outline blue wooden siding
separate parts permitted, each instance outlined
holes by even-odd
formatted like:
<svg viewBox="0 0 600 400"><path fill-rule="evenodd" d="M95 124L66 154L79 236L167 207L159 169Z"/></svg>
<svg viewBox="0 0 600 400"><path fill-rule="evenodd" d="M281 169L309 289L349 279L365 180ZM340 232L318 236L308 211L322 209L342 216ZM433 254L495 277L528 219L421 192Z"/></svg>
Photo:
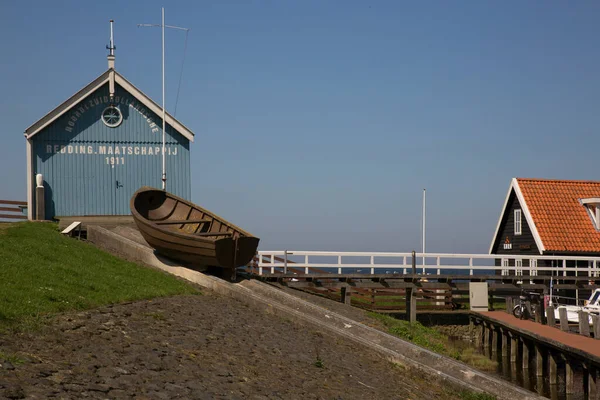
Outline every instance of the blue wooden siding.
<svg viewBox="0 0 600 400"><path fill-rule="evenodd" d="M133 193L143 185L161 188L162 158L162 120L122 88L115 84L115 99L123 115L123 121L117 128L109 128L101 120L102 111L109 105L108 83L94 92L64 115L33 137L34 174L42 173L46 190L46 217L96 215L130 215L129 201ZM167 190L186 199L190 199L190 170L189 141L167 124L166 146L167 174Z"/></svg>

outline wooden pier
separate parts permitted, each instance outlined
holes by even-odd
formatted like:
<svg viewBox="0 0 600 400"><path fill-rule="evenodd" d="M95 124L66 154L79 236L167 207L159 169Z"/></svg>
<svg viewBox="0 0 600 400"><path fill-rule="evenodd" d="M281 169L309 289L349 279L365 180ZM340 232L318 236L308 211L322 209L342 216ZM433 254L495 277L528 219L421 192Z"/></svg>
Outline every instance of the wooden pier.
<svg viewBox="0 0 600 400"><path fill-rule="evenodd" d="M530 369L530 360L534 360L536 375L541 382L544 376L548 376L551 386L556 384L561 380L565 381L566 395L585 393L589 399L596 399L600 394L598 386L598 372L600 368L600 339L565 332L550 326L527 320L518 319L510 314L499 311L494 312L472 312L470 316L472 329L475 330L476 345L483 348L484 352L490 355L500 351L503 356L510 357L510 361L516 368L519 363L524 371ZM574 372L577 368L582 368L584 373L583 387L575 387ZM564 369L557 367L564 364Z"/></svg>

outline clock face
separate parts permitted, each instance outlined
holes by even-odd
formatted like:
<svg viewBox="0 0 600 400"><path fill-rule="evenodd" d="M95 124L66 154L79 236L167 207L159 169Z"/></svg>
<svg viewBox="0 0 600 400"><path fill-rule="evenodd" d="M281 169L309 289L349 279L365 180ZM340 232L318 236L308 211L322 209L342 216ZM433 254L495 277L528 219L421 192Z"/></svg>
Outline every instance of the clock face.
<svg viewBox="0 0 600 400"><path fill-rule="evenodd" d="M121 111L117 107L113 106L108 106L103 110L102 115L102 120L105 125L111 128L114 128L120 125L123 119Z"/></svg>

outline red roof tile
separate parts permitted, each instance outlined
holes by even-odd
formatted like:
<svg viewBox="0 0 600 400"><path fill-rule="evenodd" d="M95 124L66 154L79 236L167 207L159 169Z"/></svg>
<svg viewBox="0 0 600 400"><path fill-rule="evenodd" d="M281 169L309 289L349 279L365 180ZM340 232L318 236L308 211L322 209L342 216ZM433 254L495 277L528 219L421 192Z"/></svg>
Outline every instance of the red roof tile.
<svg viewBox="0 0 600 400"><path fill-rule="evenodd" d="M583 252L600 252L600 233L595 227L585 207L580 203L580 199L595 197L600 197L600 182L592 181L572 181L517 178L517 182L546 252L550 251Z"/></svg>

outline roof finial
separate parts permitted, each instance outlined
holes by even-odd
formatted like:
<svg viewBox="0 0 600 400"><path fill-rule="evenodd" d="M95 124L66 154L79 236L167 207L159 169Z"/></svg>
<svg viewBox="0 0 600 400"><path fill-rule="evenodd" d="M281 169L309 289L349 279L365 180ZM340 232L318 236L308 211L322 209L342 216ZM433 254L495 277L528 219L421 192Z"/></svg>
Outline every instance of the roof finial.
<svg viewBox="0 0 600 400"><path fill-rule="evenodd" d="M114 46L113 33L113 24L114 20L110 19L110 43L105 47L109 50L108 61L108 65L109 69L114 69L114 59L115 61L114 51L116 48L115 44Z"/></svg>

